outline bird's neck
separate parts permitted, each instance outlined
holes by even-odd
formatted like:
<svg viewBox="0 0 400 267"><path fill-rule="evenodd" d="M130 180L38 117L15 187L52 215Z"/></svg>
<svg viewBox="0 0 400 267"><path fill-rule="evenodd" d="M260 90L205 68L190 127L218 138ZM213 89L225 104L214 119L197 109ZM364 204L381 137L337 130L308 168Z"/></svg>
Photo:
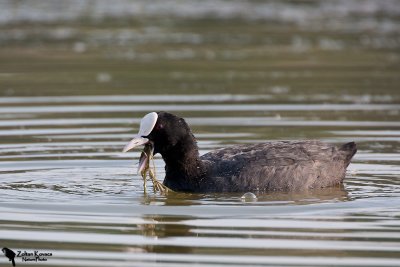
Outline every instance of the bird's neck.
<svg viewBox="0 0 400 267"><path fill-rule="evenodd" d="M166 171L166 175L164 180L164 184L171 189L175 191L194 191L204 172L204 167L200 158L196 141L192 135L189 135L186 139L182 140L170 148L166 152L161 153L166 165L165 169Z"/></svg>

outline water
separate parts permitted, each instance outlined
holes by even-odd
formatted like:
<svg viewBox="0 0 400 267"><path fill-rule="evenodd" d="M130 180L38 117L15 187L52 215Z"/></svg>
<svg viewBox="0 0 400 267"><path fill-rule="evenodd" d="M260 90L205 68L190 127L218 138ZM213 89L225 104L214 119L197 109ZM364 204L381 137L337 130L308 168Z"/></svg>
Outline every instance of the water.
<svg viewBox="0 0 400 267"><path fill-rule="evenodd" d="M0 247L29 252L36 250L54 254L45 262L24 262L17 257L17 266L297 266L400 266L400 248L400 14L398 1L205 1L201 6L194 1L118 1L111 6L108 1L38 1L34 3L19 1L0 1L0 10ZM238 194L193 194L173 193L166 196L152 193L144 194L142 179L136 173L140 149L123 155L122 148L137 131L139 121L145 113L165 109L185 118L197 137L201 154L228 145L286 139L318 139L337 144L354 141L358 144L358 152L349 168L343 186L304 193L258 193L249 200ZM164 174L164 163L156 156L157 175L161 179ZM10 266L5 257L0 257L1 265Z"/></svg>

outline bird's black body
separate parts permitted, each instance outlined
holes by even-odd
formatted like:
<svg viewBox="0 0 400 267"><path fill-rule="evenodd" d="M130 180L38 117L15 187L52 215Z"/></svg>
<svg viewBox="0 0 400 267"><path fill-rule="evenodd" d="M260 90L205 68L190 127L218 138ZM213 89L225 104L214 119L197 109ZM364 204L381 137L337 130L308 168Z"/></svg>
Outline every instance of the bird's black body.
<svg viewBox="0 0 400 267"><path fill-rule="evenodd" d="M154 144L154 153L160 153L166 164L166 175L163 184L175 191L192 192L231 192L266 191L296 191L333 186L341 183L351 159L356 152L356 145L352 142L339 147L317 141L283 141L246 145L239 145L212 151L200 157L195 139L188 126L184 120L172 114L164 112L159 112L157 122L153 130L147 137Z"/></svg>
<svg viewBox="0 0 400 267"><path fill-rule="evenodd" d="M16 255L15 252L8 248L4 247L2 250L2 251L7 258L8 258L10 262L11 261L13 266L15 267L16 266L15 261L14 259Z"/></svg>

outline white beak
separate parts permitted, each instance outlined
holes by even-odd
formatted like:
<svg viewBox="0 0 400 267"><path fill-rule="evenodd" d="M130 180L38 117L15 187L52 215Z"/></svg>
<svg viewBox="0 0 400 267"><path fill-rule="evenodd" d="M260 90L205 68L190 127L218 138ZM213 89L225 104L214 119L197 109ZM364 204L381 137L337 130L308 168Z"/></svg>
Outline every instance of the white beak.
<svg viewBox="0 0 400 267"><path fill-rule="evenodd" d="M125 146L122 152L126 152L138 146L146 144L149 140L149 139L141 137L142 136L136 136Z"/></svg>
<svg viewBox="0 0 400 267"><path fill-rule="evenodd" d="M138 146L145 144L149 141L149 139L144 137L145 136L149 135L153 129L156 123L158 118L158 114L155 112L151 112L143 117L141 120L140 124L139 133L124 147L123 152L126 152Z"/></svg>

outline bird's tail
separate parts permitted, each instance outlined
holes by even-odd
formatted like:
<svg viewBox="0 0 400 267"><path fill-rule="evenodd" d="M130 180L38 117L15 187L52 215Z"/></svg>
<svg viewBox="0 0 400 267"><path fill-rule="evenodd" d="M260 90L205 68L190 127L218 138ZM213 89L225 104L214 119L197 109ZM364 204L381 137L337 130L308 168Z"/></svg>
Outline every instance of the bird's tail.
<svg viewBox="0 0 400 267"><path fill-rule="evenodd" d="M11 259L13 267L14 266L15 267L16 266L15 261L14 259Z"/></svg>
<svg viewBox="0 0 400 267"><path fill-rule="evenodd" d="M357 147L355 143L356 142L350 142L345 144L340 147L340 150L344 152L345 157L344 161L345 160L346 167L349 165L352 158L356 153L357 151Z"/></svg>

